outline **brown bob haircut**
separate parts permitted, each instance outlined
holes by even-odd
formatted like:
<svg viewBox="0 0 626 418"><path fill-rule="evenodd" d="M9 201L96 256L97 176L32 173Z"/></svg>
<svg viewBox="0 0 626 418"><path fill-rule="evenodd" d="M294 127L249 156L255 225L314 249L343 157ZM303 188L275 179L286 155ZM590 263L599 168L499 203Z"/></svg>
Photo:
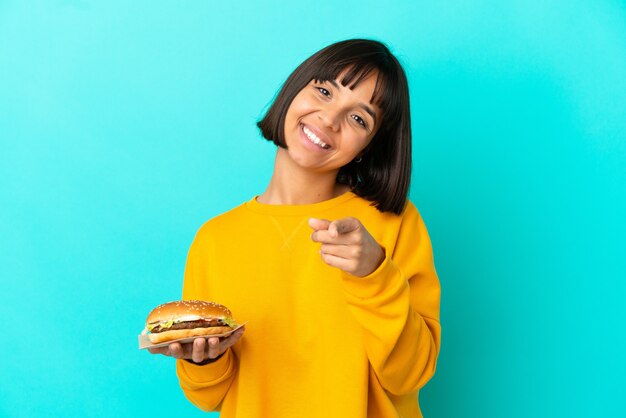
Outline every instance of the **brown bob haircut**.
<svg viewBox="0 0 626 418"><path fill-rule="evenodd" d="M265 116L257 123L263 137L286 149L284 134L284 122L287 111L296 95L313 80L320 81L337 80L344 86L355 87L373 71L378 70L376 84L371 102L379 106L383 115L381 125L370 143L362 152L360 162L352 161L340 169L337 178L338 183L349 185L354 193L372 202L379 211L400 214L406 204L411 174L411 130L408 85L405 73L400 63L385 45L377 41L362 39L351 39L332 44L317 52L298 66L285 82ZM336 79L340 74L344 74L341 80Z"/></svg>

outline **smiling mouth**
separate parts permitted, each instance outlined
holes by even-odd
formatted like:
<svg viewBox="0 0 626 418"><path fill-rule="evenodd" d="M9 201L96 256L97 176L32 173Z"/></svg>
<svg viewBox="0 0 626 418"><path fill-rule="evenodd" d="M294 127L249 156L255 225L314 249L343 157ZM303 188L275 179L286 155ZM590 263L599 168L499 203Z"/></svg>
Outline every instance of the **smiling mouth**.
<svg viewBox="0 0 626 418"><path fill-rule="evenodd" d="M320 139L310 130L305 126L303 124L302 129L306 137L313 143L324 149L330 149L331 147Z"/></svg>

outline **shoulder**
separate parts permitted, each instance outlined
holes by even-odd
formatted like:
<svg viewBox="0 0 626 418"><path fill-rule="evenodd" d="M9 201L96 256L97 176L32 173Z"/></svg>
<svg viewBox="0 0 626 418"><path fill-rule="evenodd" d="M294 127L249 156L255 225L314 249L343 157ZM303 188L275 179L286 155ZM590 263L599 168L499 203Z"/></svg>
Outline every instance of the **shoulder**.
<svg viewBox="0 0 626 418"><path fill-rule="evenodd" d="M233 230L234 227L244 221L249 212L245 208L245 202L235 207L208 220L203 224L201 225L196 234L195 241L199 242L209 240L215 236L219 236Z"/></svg>
<svg viewBox="0 0 626 418"><path fill-rule="evenodd" d="M356 195L350 202L353 208L357 210L363 215L374 220L385 223L401 223L407 220L416 220L421 219L420 213L414 203L409 199L406 200L405 206L401 214L396 214L392 212L380 212L374 205L374 203L359 196Z"/></svg>
<svg viewBox="0 0 626 418"><path fill-rule="evenodd" d="M413 202L407 199L407 202L403 211L401 215L401 229L411 231L420 234L426 233L426 226L423 219L422 215L416 206Z"/></svg>
<svg viewBox="0 0 626 418"><path fill-rule="evenodd" d="M389 245L397 239L399 235L403 234L414 235L415 231L420 229L421 218L415 205L408 198L402 212L398 214L391 212L381 212L374 206L372 202L361 197L357 196L350 200L342 212L337 214L334 218L347 217L353 217L358 219L372 235L380 242Z"/></svg>
<svg viewBox="0 0 626 418"><path fill-rule="evenodd" d="M412 200L407 199L405 206L401 215L400 216L404 219L421 220L421 216L419 211L415 204L411 201Z"/></svg>

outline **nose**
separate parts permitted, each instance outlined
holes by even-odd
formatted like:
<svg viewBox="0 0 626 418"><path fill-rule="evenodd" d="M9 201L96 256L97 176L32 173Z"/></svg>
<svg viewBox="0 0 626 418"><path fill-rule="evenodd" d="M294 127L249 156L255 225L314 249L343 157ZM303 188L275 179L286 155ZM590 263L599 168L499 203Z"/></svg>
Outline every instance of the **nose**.
<svg viewBox="0 0 626 418"><path fill-rule="evenodd" d="M318 118L322 124L331 130L335 132L339 130L340 125L341 111L329 105L324 108L325 109L320 110L318 114Z"/></svg>

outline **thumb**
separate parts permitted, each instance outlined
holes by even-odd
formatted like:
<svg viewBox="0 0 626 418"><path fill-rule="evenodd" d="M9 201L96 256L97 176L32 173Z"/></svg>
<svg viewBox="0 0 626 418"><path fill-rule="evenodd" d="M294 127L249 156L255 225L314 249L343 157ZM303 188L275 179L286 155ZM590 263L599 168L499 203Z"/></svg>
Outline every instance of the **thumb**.
<svg viewBox="0 0 626 418"><path fill-rule="evenodd" d="M349 217L333 221L328 228L330 234L335 237L339 235L348 233L357 230L360 226L360 222L355 218Z"/></svg>

